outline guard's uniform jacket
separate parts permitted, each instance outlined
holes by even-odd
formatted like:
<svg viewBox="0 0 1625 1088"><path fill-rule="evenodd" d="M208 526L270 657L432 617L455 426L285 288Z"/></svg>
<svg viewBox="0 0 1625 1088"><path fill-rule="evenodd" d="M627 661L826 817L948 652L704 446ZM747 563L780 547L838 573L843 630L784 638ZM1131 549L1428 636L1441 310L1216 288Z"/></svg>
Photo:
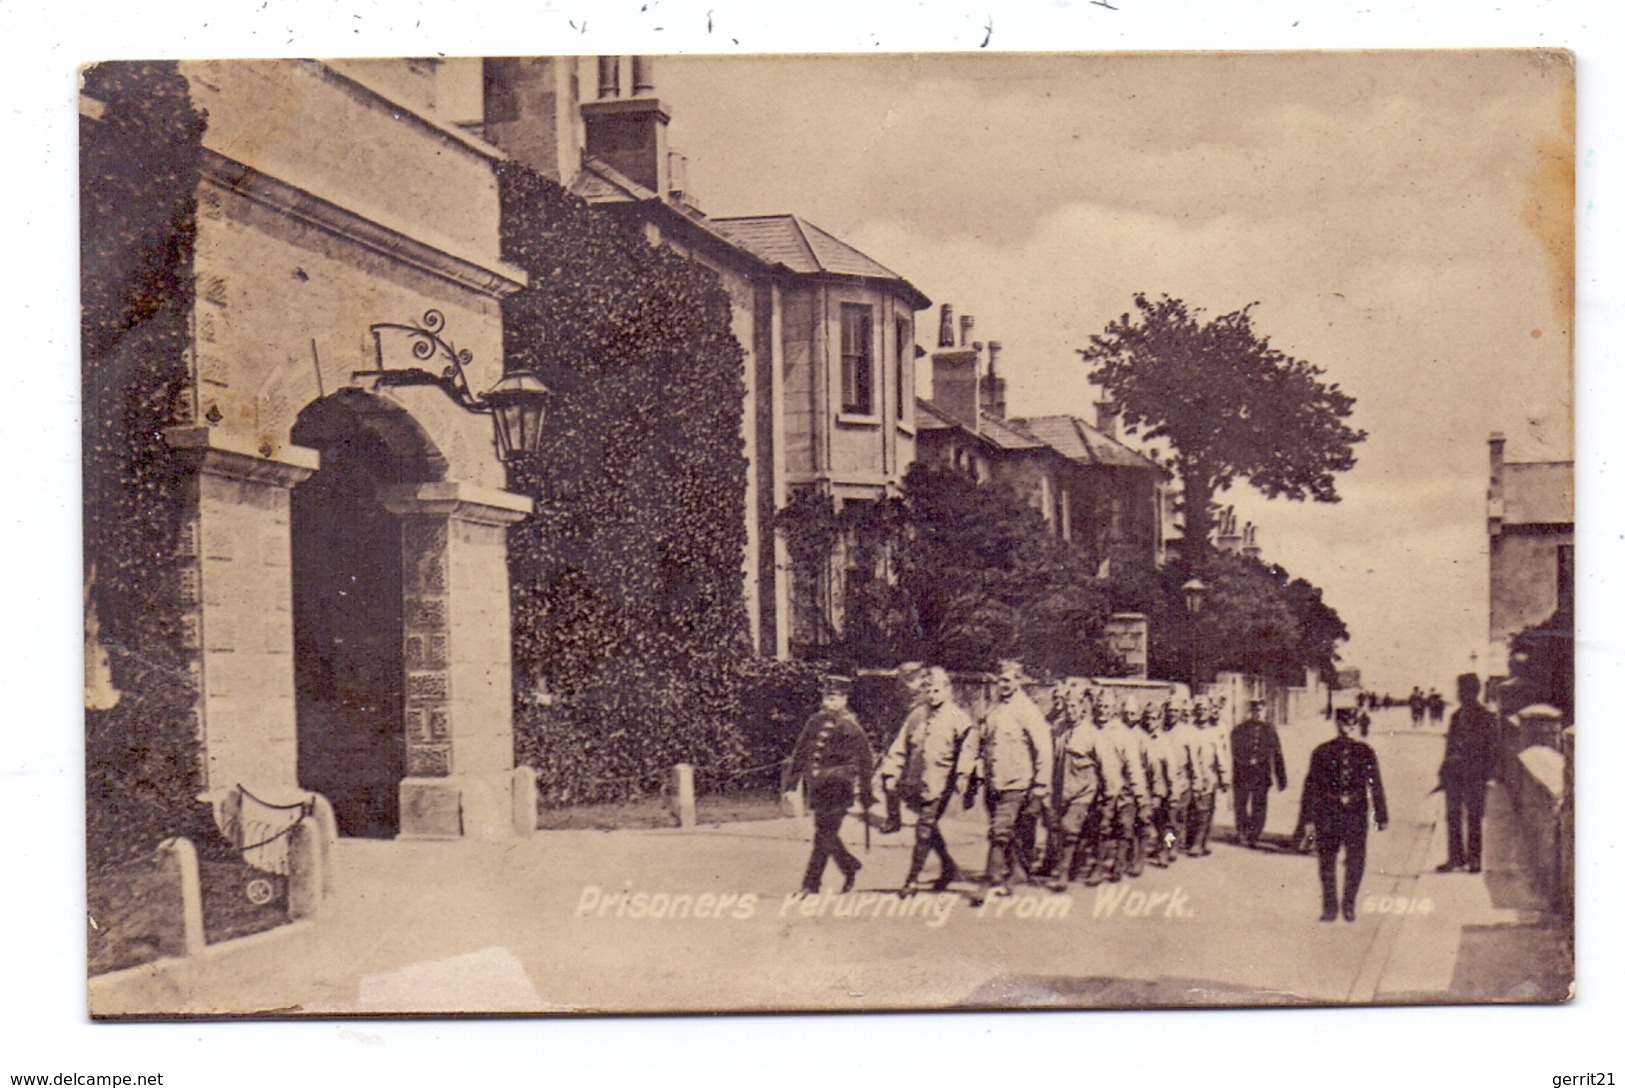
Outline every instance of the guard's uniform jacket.
<svg viewBox="0 0 1625 1088"><path fill-rule="evenodd" d="M852 803L855 792L860 790L866 805L873 801L870 783L873 770L873 756L867 737L855 716L848 711L830 711L821 709L812 715L803 730L787 764L782 783L782 792L790 792L803 777L808 784L808 805L814 811L845 811Z"/></svg>
<svg viewBox="0 0 1625 1088"><path fill-rule="evenodd" d="M1389 821L1377 757L1370 746L1351 737L1340 736L1315 748L1303 788L1303 807L1308 820L1314 824L1323 894L1323 918L1334 918L1339 901L1336 884L1336 857L1341 848L1345 853L1345 880L1341 903L1345 916L1352 921L1356 899L1363 874L1369 816L1374 815L1379 828Z"/></svg>
<svg viewBox="0 0 1625 1088"><path fill-rule="evenodd" d="M1260 784L1268 786L1272 777L1280 788L1286 789L1287 775L1279 737L1273 726L1263 720L1252 718L1235 726L1230 738L1233 784L1239 789Z"/></svg>
<svg viewBox="0 0 1625 1088"><path fill-rule="evenodd" d="M1273 726L1261 719L1251 718L1236 726L1231 735L1232 777L1235 799L1237 838L1243 846L1251 846L1260 840L1267 822L1268 795L1272 780L1285 790L1287 784L1285 764L1278 736Z"/></svg>

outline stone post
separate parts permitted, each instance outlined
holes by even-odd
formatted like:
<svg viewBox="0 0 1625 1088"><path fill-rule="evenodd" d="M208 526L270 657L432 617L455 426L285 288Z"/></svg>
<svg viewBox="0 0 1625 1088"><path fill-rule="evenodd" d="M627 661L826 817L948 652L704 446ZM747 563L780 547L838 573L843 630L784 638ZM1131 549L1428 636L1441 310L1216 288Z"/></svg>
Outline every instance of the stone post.
<svg viewBox="0 0 1625 1088"><path fill-rule="evenodd" d="M694 787L693 766L686 763L680 763L672 767L669 798L673 814L677 817L679 826L683 828L693 828L697 823L697 814Z"/></svg>
<svg viewBox="0 0 1625 1088"><path fill-rule="evenodd" d="M296 920L318 915L330 879L327 874L327 857L324 832L319 821L315 817L305 816L297 823L289 834L288 851L288 909L290 918Z"/></svg>
<svg viewBox="0 0 1625 1088"><path fill-rule="evenodd" d="M157 862L163 886L178 889L181 927L178 934L169 926L164 926L161 934L162 954L188 956L201 952L205 946L200 877L195 846L187 838L171 838L163 841L157 849Z"/></svg>
<svg viewBox="0 0 1625 1088"><path fill-rule="evenodd" d="M514 833L521 838L534 835L537 827L538 809L538 790L535 770L528 766L518 766L512 771L512 812Z"/></svg>

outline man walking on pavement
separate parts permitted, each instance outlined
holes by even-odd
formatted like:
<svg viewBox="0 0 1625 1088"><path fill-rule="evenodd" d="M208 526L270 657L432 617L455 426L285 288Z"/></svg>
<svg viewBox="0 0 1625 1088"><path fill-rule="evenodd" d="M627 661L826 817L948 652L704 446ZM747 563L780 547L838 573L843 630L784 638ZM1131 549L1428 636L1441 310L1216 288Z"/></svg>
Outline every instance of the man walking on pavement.
<svg viewBox="0 0 1625 1088"><path fill-rule="evenodd" d="M908 727L908 722L916 709L925 702L925 692L930 680L928 671L922 662L906 662L898 667L897 675L908 704L897 737L901 737ZM888 787L886 778L882 778L882 789L886 804L886 819L879 829L881 834L893 834L901 830L901 799L896 789ZM895 778L890 781L895 787Z"/></svg>
<svg viewBox="0 0 1625 1088"><path fill-rule="evenodd" d="M1303 790L1304 813L1312 826L1318 855L1323 907L1321 922L1333 922L1338 917L1337 858L1340 849L1345 853L1344 881L1341 902L1342 918L1354 922L1358 891L1363 875L1369 816L1374 815L1378 831L1386 828L1388 816L1377 758L1370 746L1352 737L1357 722L1351 707L1336 710L1337 738L1319 745L1312 754Z"/></svg>
<svg viewBox="0 0 1625 1088"><path fill-rule="evenodd" d="M940 857L941 872L933 888L944 891L959 873L940 832L939 822L960 778L971 765L966 743L975 726L968 714L953 702L950 676L943 668L926 669L922 699L910 713L879 767L882 789L898 797L916 813L915 838L909 869L899 894L907 898L919 892L917 880L929 855L934 852Z"/></svg>
<svg viewBox="0 0 1625 1088"><path fill-rule="evenodd" d="M789 793L805 780L815 828L812 849L800 890L803 895L818 894L827 861L833 860L844 876L842 893L852 890L861 862L847 850L840 838L840 827L857 791L866 811L874 802L871 786L874 755L862 727L847 705L851 681L843 677L826 677L821 688L821 708L808 720L785 766L781 780L781 793Z"/></svg>
<svg viewBox="0 0 1625 1088"><path fill-rule="evenodd" d="M1439 788L1445 792L1448 851L1447 861L1437 867L1437 872L1450 872L1464 868L1471 873L1480 873L1482 865L1482 829L1488 782L1495 777L1496 752L1495 723L1491 712L1478 701L1480 683L1475 673L1459 675L1457 683L1460 708L1452 714L1447 732L1445 754L1439 772Z"/></svg>
<svg viewBox="0 0 1625 1088"><path fill-rule="evenodd" d="M1045 801L1052 781L1053 737L1049 724L1021 686L1024 677L1019 662L1005 661L999 665L995 687L995 698L978 730L973 731L969 747L981 763L980 774L985 783L990 817L988 858L980 892L973 897L973 903L983 902L989 884L995 895L1008 896L1013 845L1021 839L1018 821L1038 819L1031 803ZM973 788L966 790L966 808L974 802ZM1030 876L1032 859L1021 859Z"/></svg>
<svg viewBox="0 0 1625 1088"><path fill-rule="evenodd" d="M1230 739L1237 837L1243 847L1251 848L1258 844L1266 823L1269 790L1272 778L1280 791L1287 788L1286 768L1277 730L1263 718L1264 700L1250 699L1248 718L1234 728Z"/></svg>

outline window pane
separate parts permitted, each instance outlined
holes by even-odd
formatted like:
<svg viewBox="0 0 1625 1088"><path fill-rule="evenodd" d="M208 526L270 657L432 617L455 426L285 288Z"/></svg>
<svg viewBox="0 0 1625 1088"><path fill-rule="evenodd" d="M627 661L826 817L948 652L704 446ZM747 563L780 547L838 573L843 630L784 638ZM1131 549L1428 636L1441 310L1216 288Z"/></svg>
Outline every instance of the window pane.
<svg viewBox="0 0 1625 1088"><path fill-rule="evenodd" d="M843 413L867 415L873 414L872 315L870 306L842 303L841 314L842 369L841 374L842 408Z"/></svg>

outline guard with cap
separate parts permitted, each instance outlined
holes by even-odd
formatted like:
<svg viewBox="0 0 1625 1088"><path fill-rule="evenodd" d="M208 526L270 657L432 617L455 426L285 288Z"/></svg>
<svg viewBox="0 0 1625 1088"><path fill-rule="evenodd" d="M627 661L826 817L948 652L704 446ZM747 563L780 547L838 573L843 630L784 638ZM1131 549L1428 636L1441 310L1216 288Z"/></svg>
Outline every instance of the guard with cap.
<svg viewBox="0 0 1625 1088"><path fill-rule="evenodd" d="M1345 921L1354 922L1358 892L1364 869L1368 823L1373 814L1378 831L1385 829L1388 817L1378 761L1371 746L1352 737L1358 723L1352 708L1336 709L1337 738L1319 745L1313 752L1303 791L1304 814L1311 827L1318 856L1322 895L1322 922L1333 922L1338 916L1339 904ZM1337 886L1337 855L1344 853L1344 880L1341 898Z"/></svg>
<svg viewBox="0 0 1625 1088"><path fill-rule="evenodd" d="M1231 733L1230 741L1237 839L1243 847L1252 848L1258 844L1266 824L1269 790L1272 780L1280 791L1287 788L1286 769L1278 732L1264 717L1264 699L1248 699L1249 715Z"/></svg>
<svg viewBox="0 0 1625 1088"><path fill-rule="evenodd" d="M781 779L781 792L789 793L804 781L815 827L812 849L800 890L803 895L818 894L826 864L832 859L844 876L842 893L852 890L861 862L847 850L840 838L840 825L857 794L865 811L875 803L871 787L874 759L867 735L847 705L851 683L846 677L829 676L821 684L821 708L807 721L786 764Z"/></svg>

